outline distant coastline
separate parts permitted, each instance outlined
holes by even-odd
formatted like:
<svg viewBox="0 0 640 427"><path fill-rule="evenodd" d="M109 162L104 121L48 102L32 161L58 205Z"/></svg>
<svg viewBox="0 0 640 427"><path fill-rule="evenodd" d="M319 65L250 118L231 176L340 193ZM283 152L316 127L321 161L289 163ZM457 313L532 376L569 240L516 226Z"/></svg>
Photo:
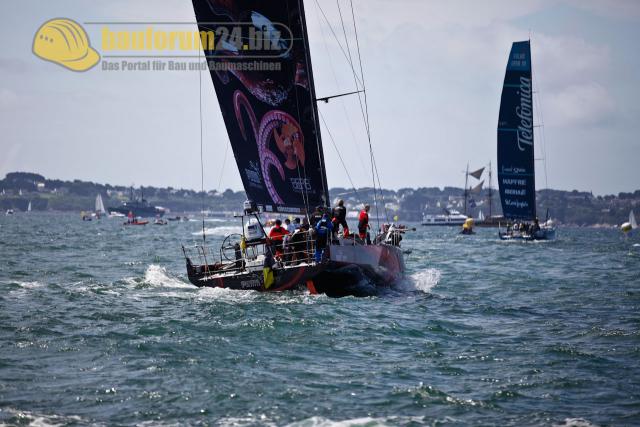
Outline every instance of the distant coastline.
<svg viewBox="0 0 640 427"><path fill-rule="evenodd" d="M117 206L130 199L130 187L95 183L78 180L66 181L46 178L40 174L25 172L12 172L0 181L0 210L10 209L25 211L30 201L34 211L65 211L76 212L93 210L97 194L101 194L106 207ZM547 209L554 220L566 225L597 227L612 227L625 221L631 209L640 210L640 190L630 193L620 193L616 195L596 196L589 192L554 190L540 190L537 195L538 211L543 217ZM212 191L204 193L188 189L150 187L134 188L134 196L140 198L142 192L151 205L161 206L178 215L185 212L199 212L203 209L221 214L230 214L240 210L245 199L245 192L228 189L222 192ZM447 207L461 210L464 189L455 187L446 187L442 189L435 187L377 191L384 198L385 206L380 206L380 215L384 217L384 209L389 217L398 216L401 221L421 221L423 213L440 213ZM374 191L370 188L351 189L331 188L330 193L332 199L343 198L352 211L358 208L364 202L372 203ZM468 213L475 218L481 210L484 216L489 215L488 191L484 190L482 194L474 195L474 202ZM501 213L498 192L493 190L491 213L496 216Z"/></svg>

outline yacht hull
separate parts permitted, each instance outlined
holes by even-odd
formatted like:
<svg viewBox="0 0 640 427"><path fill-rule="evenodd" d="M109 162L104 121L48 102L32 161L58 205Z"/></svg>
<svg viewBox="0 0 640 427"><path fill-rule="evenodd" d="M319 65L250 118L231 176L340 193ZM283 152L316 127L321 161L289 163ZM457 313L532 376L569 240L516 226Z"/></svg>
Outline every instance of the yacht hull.
<svg viewBox="0 0 640 427"><path fill-rule="evenodd" d="M206 265L194 265L187 257L187 270L189 281L197 287L215 287L238 290L253 290L261 292L276 292L305 289L314 294L321 293L336 297L351 295L360 296L375 295L380 287L388 287L403 277L405 269L403 254L399 247L383 244L378 245L330 246L325 260L317 264L304 264L279 268L274 266L273 271L274 282L269 286L265 287L263 269L257 269L225 273L220 264Z"/></svg>

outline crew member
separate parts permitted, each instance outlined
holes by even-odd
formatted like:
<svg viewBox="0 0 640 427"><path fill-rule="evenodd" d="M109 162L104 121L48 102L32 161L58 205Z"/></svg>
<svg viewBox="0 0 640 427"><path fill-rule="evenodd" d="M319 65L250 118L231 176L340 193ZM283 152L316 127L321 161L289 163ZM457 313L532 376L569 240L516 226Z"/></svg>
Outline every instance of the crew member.
<svg viewBox="0 0 640 427"><path fill-rule="evenodd" d="M346 221L346 209L344 206L344 200L340 199L337 205L333 210L332 215L332 220L334 233L336 236L341 225L343 229L343 236L346 237L349 235L349 229L348 225Z"/></svg>
<svg viewBox="0 0 640 427"><path fill-rule="evenodd" d="M290 234L294 233L296 229L296 227L291 221L289 218L286 218L285 221L285 226L287 230L289 233Z"/></svg>
<svg viewBox="0 0 640 427"><path fill-rule="evenodd" d="M368 213L370 210L370 205L366 204L361 212L360 211L359 217L358 230L360 239L366 239L367 244L371 244L369 230L370 226L369 225L369 217Z"/></svg>
<svg viewBox="0 0 640 427"><path fill-rule="evenodd" d="M317 206L313 213L311 215L309 219L309 220L311 227L315 227L316 225L322 218L324 210L322 206Z"/></svg>
<svg viewBox="0 0 640 427"><path fill-rule="evenodd" d="M275 281L273 267L275 265L275 261L272 254L271 249L268 245L265 249L265 256L263 264L263 285L265 289L269 289Z"/></svg>
<svg viewBox="0 0 640 427"><path fill-rule="evenodd" d="M315 226L316 234L316 242L315 259L317 263L321 262L325 249L327 245L327 241L329 237L332 233L333 225L329 218L329 216L325 213Z"/></svg>
<svg viewBox="0 0 640 427"><path fill-rule="evenodd" d="M282 226L282 222L280 219L276 219L274 227L270 231L268 237L272 241L275 248L275 252L277 257L281 257L283 253L283 238L290 233Z"/></svg>
<svg viewBox="0 0 640 427"><path fill-rule="evenodd" d="M309 226L306 224L304 224L290 236L289 240L289 244L291 259L292 262L303 261L307 259L309 250L308 245L310 237Z"/></svg>
<svg viewBox="0 0 640 427"><path fill-rule="evenodd" d="M540 229L539 219L536 217L532 226L531 233L533 235L539 231L540 231L541 227Z"/></svg>

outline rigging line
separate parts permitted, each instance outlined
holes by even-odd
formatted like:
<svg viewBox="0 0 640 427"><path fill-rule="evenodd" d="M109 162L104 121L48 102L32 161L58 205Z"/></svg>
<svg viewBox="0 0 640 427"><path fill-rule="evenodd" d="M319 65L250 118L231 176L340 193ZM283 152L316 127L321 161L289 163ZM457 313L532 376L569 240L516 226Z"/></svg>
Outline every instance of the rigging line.
<svg viewBox="0 0 640 427"><path fill-rule="evenodd" d="M386 222L389 222L389 217L387 209L383 191L379 175L377 166L377 162L375 162L375 156L374 159L374 165L376 174L378 181L378 187L380 191L380 195L382 202L384 210Z"/></svg>
<svg viewBox="0 0 640 427"><path fill-rule="evenodd" d="M202 70L200 66L201 51L199 48L198 53L198 60L199 68L198 72L199 78L199 113L200 147L200 155L201 177L201 182L202 202L201 206L202 220L202 232L203 244L206 240L205 221L205 203L204 180L204 171L203 148L203 129L202 86Z"/></svg>
<svg viewBox="0 0 640 427"><path fill-rule="evenodd" d="M359 92L360 88L357 72L354 67L348 43L347 44L348 56L345 52L337 36L322 9L319 5L316 0L317 5L328 24L334 37L339 45L346 59L350 66L356 87ZM362 99L360 94L358 91L358 98L361 112L365 126L368 138L370 138L370 133L368 120L366 118L365 109L363 106ZM338 2L338 8L340 15L340 19L342 23L343 32L346 40L347 38L343 19L340 8ZM365 89L363 84L363 86L363 92ZM374 188L375 186L375 180L374 182Z"/></svg>
<svg viewBox="0 0 640 427"><path fill-rule="evenodd" d="M381 191L381 183L375 160L374 152L372 144L368 108L368 102L365 83L359 39L353 4L353 0L350 0L350 5L357 49L361 80L364 94L364 111L363 113L365 121L372 165L372 175L375 169L374 181L374 197L377 197L375 187L375 183L376 175ZM378 229L380 225L379 222L378 208L376 199L376 215L378 218ZM358 95L360 100L359 93ZM362 102L361 107L362 109ZM385 210L386 212L386 205Z"/></svg>
<svg viewBox="0 0 640 427"><path fill-rule="evenodd" d="M545 188L548 189L547 157L546 135L545 132L543 116L541 105L542 102L541 97L540 85L536 83L537 87L537 93L534 99L536 107L535 109L538 116L540 129L539 133L541 136L541 142L540 146L542 155L544 160ZM537 81L533 79L534 74L532 68L532 81Z"/></svg>
<svg viewBox="0 0 640 427"><path fill-rule="evenodd" d="M222 166L220 173L218 182L217 191L220 192L222 184L224 170L225 170L226 163L228 150L230 144L225 144L225 149Z"/></svg>
<svg viewBox="0 0 640 427"><path fill-rule="evenodd" d="M541 97L540 87L537 83L537 75L534 70L532 65L532 81L536 82L537 90L537 96L534 97L534 105L537 104L536 110L538 117L541 130L538 134L542 136L540 146L542 155L544 160L545 188L548 189L547 157L546 136L544 127L544 123L541 105L542 102ZM529 34L529 43L531 47L531 31ZM535 75L536 79L533 79Z"/></svg>
<svg viewBox="0 0 640 427"><path fill-rule="evenodd" d="M367 138L369 143L370 151L371 170L374 194L374 204L376 211L376 218L379 218L378 204L378 200L376 188L376 176L374 170L374 158L371 147L371 142L369 122L365 112L366 108L364 108L362 98L359 92L357 93L361 111L367 134ZM349 57L348 59L352 69L355 83L358 83L356 70L353 65L353 60L351 53L343 17L340 6L339 0L336 1L346 46ZM364 80L362 79L363 92L365 92L365 98L366 96L366 90L364 86ZM357 30L354 24L354 32ZM378 221L378 229L379 227L379 219Z"/></svg>
<svg viewBox="0 0 640 427"><path fill-rule="evenodd" d="M346 122L355 147L357 156L363 172L367 173L367 167L366 167L361 153L358 145L356 136L350 119L349 114L344 101L339 103L343 111ZM331 54L328 46L327 39L324 32L321 32L323 43L327 56L328 61L336 87L336 91L340 92L341 90L333 62L331 59ZM319 15L320 14L316 13L316 18L320 27L322 26ZM318 8L317 3L316 5L316 11Z"/></svg>
<svg viewBox="0 0 640 427"><path fill-rule="evenodd" d="M308 72L310 81L309 88L311 110L314 118L313 123L315 133L315 137L320 167L320 178L322 182L324 201L325 205L329 203L329 190L326 175L326 169L324 157L321 148L321 133L318 124L318 107L315 101L316 96L313 81L313 74L310 55L310 46L308 42L308 35L306 29L306 23L304 14L303 13L299 15L301 28L301 32L303 43L305 59L305 64L308 68ZM296 89L296 106L298 110L299 117L301 118L298 97ZM298 6L299 10L304 11L302 0L298 0ZM306 167L305 169L305 179L306 177Z"/></svg>
<svg viewBox="0 0 640 427"><path fill-rule="evenodd" d="M542 141L541 147L543 148L544 165L545 181L545 186L547 190L549 188L548 184L547 161L547 149L546 136L543 115L541 106L542 102L540 93L539 92L536 98L537 108L538 113L541 127L539 128L541 129Z"/></svg>
<svg viewBox="0 0 640 427"><path fill-rule="evenodd" d="M304 49L305 59L305 67L308 67L308 72L310 84L309 92L311 97L310 104L314 117L313 123L316 145L321 173L320 179L322 183L323 193L329 199L329 191L326 176L326 170L324 158L321 148L321 133L317 123L318 107L314 99L316 95L313 83L313 75L310 54L310 47L307 38L306 23L304 14L300 14L299 18L301 26L301 32ZM308 190L306 186L307 179L306 167L302 169L304 174L303 197L303 203L306 195L306 200L305 204L308 218L310 209L309 202L309 197ZM294 88L296 103L296 107L299 122L303 116L300 110L300 101L298 95L298 90ZM304 10L301 0L298 0L298 6L299 10ZM328 203L327 199L324 203ZM324 170L324 177L322 172Z"/></svg>
<svg viewBox="0 0 640 427"><path fill-rule="evenodd" d="M363 202L362 201L356 188L350 175L347 167L338 148L334 138L324 118L323 114L319 111L321 119L326 129L331 141L333 146L337 153L340 161L344 169L356 196L359 202Z"/></svg>
<svg viewBox="0 0 640 427"><path fill-rule="evenodd" d="M315 2L330 30L345 58L349 64L352 70L357 79L357 75L353 66L353 62L349 62L349 58L336 34L324 11L320 5L319 6L318 0L314 0ZM357 89L359 89L358 83L357 85L356 83Z"/></svg>

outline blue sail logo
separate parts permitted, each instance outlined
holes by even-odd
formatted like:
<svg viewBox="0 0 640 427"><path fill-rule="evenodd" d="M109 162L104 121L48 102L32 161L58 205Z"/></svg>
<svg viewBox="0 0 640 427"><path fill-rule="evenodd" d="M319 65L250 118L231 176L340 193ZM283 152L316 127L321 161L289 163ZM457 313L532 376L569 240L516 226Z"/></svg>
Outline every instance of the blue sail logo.
<svg viewBox="0 0 640 427"><path fill-rule="evenodd" d="M532 102L532 86L530 78L520 77L520 88L519 92L520 98L520 105L516 107L516 113L520 120L520 124L518 127L517 137L518 147L521 151L526 151L522 144L532 147L533 145L533 125Z"/></svg>

